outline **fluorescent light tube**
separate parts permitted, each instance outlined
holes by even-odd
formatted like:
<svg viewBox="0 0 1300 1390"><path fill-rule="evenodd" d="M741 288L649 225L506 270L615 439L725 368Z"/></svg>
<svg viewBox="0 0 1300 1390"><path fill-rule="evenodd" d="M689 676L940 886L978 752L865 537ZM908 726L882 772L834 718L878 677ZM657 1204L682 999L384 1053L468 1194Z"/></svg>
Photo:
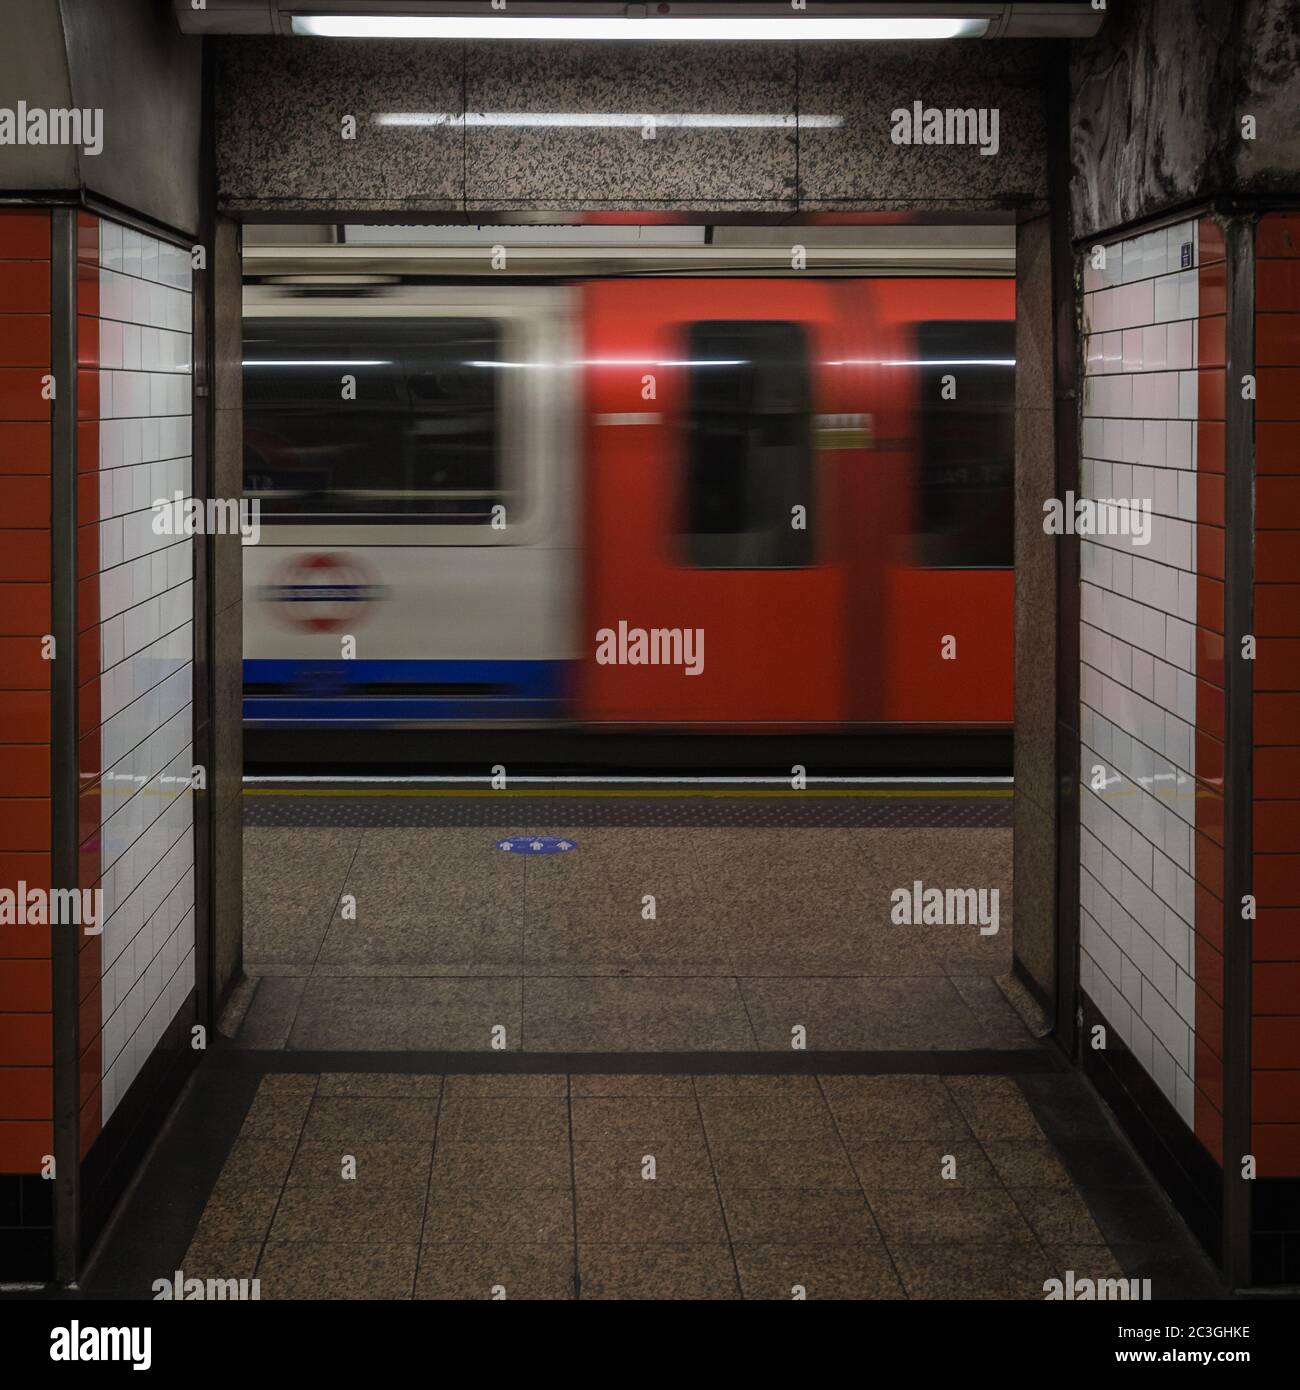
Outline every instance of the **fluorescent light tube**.
<svg viewBox="0 0 1300 1390"><path fill-rule="evenodd" d="M322 37L433 39L649 40L746 41L802 40L851 42L861 40L928 40L984 36L989 20L946 17L828 16L791 15L787 17L710 16L628 17L570 16L464 15L426 16L329 14L291 16L293 34Z"/></svg>

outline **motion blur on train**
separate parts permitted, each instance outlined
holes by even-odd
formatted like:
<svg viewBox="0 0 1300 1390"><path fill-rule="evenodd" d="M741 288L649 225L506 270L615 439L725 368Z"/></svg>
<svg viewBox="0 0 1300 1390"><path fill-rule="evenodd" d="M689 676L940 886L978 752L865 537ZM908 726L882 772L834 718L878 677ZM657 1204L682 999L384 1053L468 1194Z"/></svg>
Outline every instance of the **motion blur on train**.
<svg viewBox="0 0 1300 1390"><path fill-rule="evenodd" d="M254 728L426 728L493 725L709 731L1006 730L1012 721L1013 279L986 275L762 273L632 268L611 273L456 278L414 246L382 263L342 245L244 266L244 492L261 505L261 543L244 550L245 723Z"/></svg>

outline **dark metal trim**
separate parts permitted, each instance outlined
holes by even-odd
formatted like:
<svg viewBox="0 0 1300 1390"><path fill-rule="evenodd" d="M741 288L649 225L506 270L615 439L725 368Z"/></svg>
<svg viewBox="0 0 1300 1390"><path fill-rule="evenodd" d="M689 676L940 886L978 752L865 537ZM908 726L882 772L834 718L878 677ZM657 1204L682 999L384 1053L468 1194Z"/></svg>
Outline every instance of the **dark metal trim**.
<svg viewBox="0 0 1300 1390"><path fill-rule="evenodd" d="M1058 1074L1069 1069L1057 1050L1047 1045L963 1051L791 1051L595 1052L475 1052L253 1050L223 1044L210 1051L204 1066L221 1071L258 1074L307 1073L518 1075L565 1073L579 1075L897 1075L1007 1075Z"/></svg>
<svg viewBox="0 0 1300 1390"><path fill-rule="evenodd" d="M53 191L35 190L22 192L8 191L0 194L0 206L29 206L54 209L67 207L84 210L174 245L188 247L193 243L193 237L135 211L115 201L84 190Z"/></svg>
<svg viewBox="0 0 1300 1390"><path fill-rule="evenodd" d="M1121 240L1133 235L1132 226L1139 225L1145 233L1214 214L1227 218L1233 216L1247 216L1254 212L1300 210L1300 199L1262 195L1235 195L1208 198L1200 195L1172 204L1157 214L1144 218L1139 222L1106 227L1090 233L1074 236L1074 248L1081 252L1094 245Z"/></svg>
<svg viewBox="0 0 1300 1390"><path fill-rule="evenodd" d="M1079 806L1080 724L1080 640L1079 539L1072 535L1057 538L1056 648L1056 987L1054 1035L1067 1056L1076 1057L1079 956L1080 817ZM1080 409L1078 385L1083 342L1076 328L1079 310L1075 263L1070 236L1070 129L1068 48L1058 44L1047 95L1053 334L1055 485L1057 498L1077 490L1079 477Z"/></svg>
<svg viewBox="0 0 1300 1390"><path fill-rule="evenodd" d="M77 209L57 207L51 210L51 369L55 382L51 438L51 610L55 657L51 670L51 888L78 889L77 532L76 499L77 431ZM56 1280L64 1284L74 1283L78 1274L80 1210L79 996L78 952L80 928L51 926L54 1157L56 1164L54 1199L54 1264Z"/></svg>
<svg viewBox="0 0 1300 1390"><path fill-rule="evenodd" d="M1253 711L1253 663L1242 658L1242 637L1252 632L1254 568L1254 402L1242 399L1241 378L1255 372L1255 219L1238 217L1225 226L1227 269L1227 359L1225 393L1225 717L1224 988L1223 1243L1225 1272L1232 1287L1247 1287L1251 1281L1251 1183L1241 1177L1241 1159L1251 1152L1251 988L1252 926L1241 918L1242 897L1252 891Z"/></svg>
<svg viewBox="0 0 1300 1390"><path fill-rule="evenodd" d="M214 546L211 538L203 534L194 537L193 668L195 679L192 732L194 761L205 769L205 788L194 793L193 841L195 870L195 987L197 1019L211 1041L216 1026L215 857L216 743L214 733L216 682L214 599ZM200 148L200 244L206 249L206 268L194 271L192 281L192 385L191 408L195 446L192 452L192 492L196 497L211 498L215 474L212 365L214 359L215 157L213 62L209 45L205 45L202 60L202 128Z"/></svg>

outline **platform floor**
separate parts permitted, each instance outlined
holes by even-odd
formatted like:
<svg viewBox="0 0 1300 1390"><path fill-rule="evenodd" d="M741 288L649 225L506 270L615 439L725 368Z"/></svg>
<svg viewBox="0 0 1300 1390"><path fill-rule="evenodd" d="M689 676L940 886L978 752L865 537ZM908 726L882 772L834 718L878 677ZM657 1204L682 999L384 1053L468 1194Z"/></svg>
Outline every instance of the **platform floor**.
<svg viewBox="0 0 1300 1390"><path fill-rule="evenodd" d="M1010 823L1006 797L983 802L931 796L848 799L698 798L553 800L542 817L535 797L498 820L505 800L306 797L255 802L245 832L245 971L256 985L239 1025L238 1045L255 1049L580 1052L789 1050L800 1026L809 1051L1005 1049L1034 1046L1010 973L1013 920ZM914 884L997 891L998 932L982 936L978 926L897 925L891 921L892 891ZM520 857L496 849L500 838L537 833L568 837L579 847L570 853ZM646 897L654 897L654 920L644 917Z"/></svg>
<svg viewBox="0 0 1300 1390"><path fill-rule="evenodd" d="M237 993L175 1116L88 1275L86 1294L142 1297L156 1278L259 1279L262 1298L511 1299L1042 1299L1047 1279L1151 1279L1153 1298L1223 1296L1208 1264L1089 1088L1054 1049L1011 977L1011 800L993 795L482 797L376 793L246 795L246 982ZM891 894L914 883L999 891L999 929L893 923ZM577 850L519 857L496 847L504 836L564 836Z"/></svg>
<svg viewBox="0 0 1300 1390"><path fill-rule="evenodd" d="M282 1053L282 1069L265 1072L265 1058L224 1045L207 1057L83 1285L83 1295L145 1297L156 1278L259 1279L262 1299L749 1299L1041 1299L1051 1277L1150 1279L1154 1299L1222 1297L1224 1291L1149 1177L1077 1076L1061 1067L1007 1073L798 1074L591 1072L508 1074L296 1070L302 1060Z"/></svg>

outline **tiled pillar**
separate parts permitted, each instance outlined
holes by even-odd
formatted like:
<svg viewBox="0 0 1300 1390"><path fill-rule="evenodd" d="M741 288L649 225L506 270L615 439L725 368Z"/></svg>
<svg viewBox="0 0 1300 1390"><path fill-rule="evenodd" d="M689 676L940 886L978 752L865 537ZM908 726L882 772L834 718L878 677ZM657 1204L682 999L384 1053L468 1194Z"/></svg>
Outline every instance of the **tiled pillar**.
<svg viewBox="0 0 1300 1390"><path fill-rule="evenodd" d="M0 889L51 888L50 662L42 656L42 640L51 630L51 410L41 385L51 368L51 220L48 211L0 210ZM0 1278L49 1276L52 1272L52 1185L39 1174L53 1150L53 1042L51 928L0 922Z"/></svg>
<svg viewBox="0 0 1300 1390"><path fill-rule="evenodd" d="M1089 1026L1083 1042L1084 1063L1150 1125L1166 1161L1165 1182L1181 1188L1182 1205L1206 1244L1218 1244L1220 1183L1217 1131L1207 1122L1213 1075L1198 1089L1205 1044L1218 1041L1205 991L1214 987L1196 932L1212 909L1199 910L1208 891L1222 903L1222 854L1200 807L1197 777L1215 775L1202 736L1222 737L1221 639L1203 619L1202 564L1222 579L1222 532L1198 531L1198 420L1223 421L1222 367L1199 373L1200 315L1216 311L1201 294L1208 261L1218 259L1219 315L1222 311L1222 238L1202 237L1204 226L1187 220L1106 243L1104 266L1085 253L1083 318L1085 370L1081 428L1081 497L1088 499L1134 499L1151 507L1149 543L1121 535L1084 536L1081 541L1080 982Z"/></svg>
<svg viewBox="0 0 1300 1390"><path fill-rule="evenodd" d="M191 496L191 276L188 250L111 221L82 215L79 243L78 359L81 365L78 398L78 627L82 635L78 717L82 815L80 846L82 884L103 888L103 934L82 944L81 1006L83 1205L94 1230L120 1189L129 1137L188 1050L195 978L195 910L193 816L193 538L157 528L154 501ZM125 1123L110 1126L121 1108Z"/></svg>
<svg viewBox="0 0 1300 1390"><path fill-rule="evenodd" d="M194 1059L196 933L192 769L194 630L193 540L157 524L156 501L191 494L191 314L189 249L89 213L2 210L0 214L0 792L0 889L8 890L0 923L0 1280L71 1279L141 1158ZM11 921L15 893L39 889L47 920L60 909L50 889L103 894L96 919L30 926Z"/></svg>
<svg viewBox="0 0 1300 1390"><path fill-rule="evenodd" d="M1225 456L1226 266L1223 230L1210 218L1202 218L1197 225L1198 241L1196 341L1198 376L1196 439L1196 486L1195 727L1194 954L1196 965L1193 1073L1195 1080L1193 1120L1196 1137L1218 1164L1223 1163L1224 951L1224 785L1226 736L1224 639L1225 627Z"/></svg>

